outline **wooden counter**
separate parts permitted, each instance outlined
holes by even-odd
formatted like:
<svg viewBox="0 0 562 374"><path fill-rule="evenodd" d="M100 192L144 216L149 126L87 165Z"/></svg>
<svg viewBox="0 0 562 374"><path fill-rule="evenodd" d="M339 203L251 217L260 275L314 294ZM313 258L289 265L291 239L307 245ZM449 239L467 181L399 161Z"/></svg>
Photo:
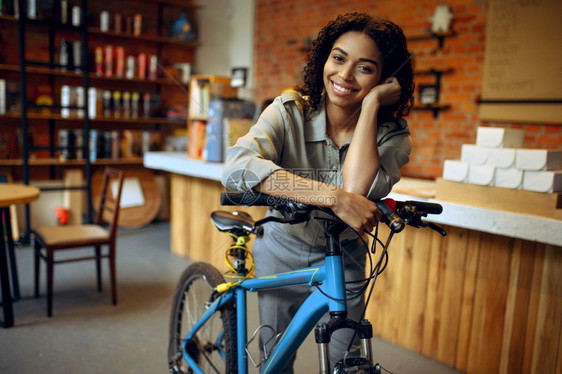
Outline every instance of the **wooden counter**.
<svg viewBox="0 0 562 374"><path fill-rule="evenodd" d="M379 278L369 305L367 317L373 323L375 335L467 373L562 373L562 221L533 215L482 208L427 198L443 204L445 212L432 220L444 226L449 234L444 238L430 230L409 227L394 239L390 249L388 267ZM206 260L224 269L222 257L230 239L211 227L208 216L212 210L233 208L219 206L218 195L223 189L219 181L221 165L190 160L183 154L148 153L145 157L145 166L171 172L171 218L172 252L198 260ZM397 200L426 200L427 191L417 195L414 190L407 194L394 192L390 195ZM264 208L254 208L249 212L256 218L262 214ZM395 190L409 191L402 181Z"/></svg>
<svg viewBox="0 0 562 374"><path fill-rule="evenodd" d="M262 217L267 209L263 207L251 207L253 208L225 206L220 205L219 196L224 189L220 181L220 177L222 170L222 163L210 163L189 159L186 154L174 152L148 152L144 158L144 167L163 170L171 173L170 178L170 215L171 237L171 251L176 254L196 260L209 262L221 270L226 270L224 255L225 251L232 243L231 237L213 227L210 220L210 214L216 210L224 210L228 211L243 210L251 214L254 219Z"/></svg>

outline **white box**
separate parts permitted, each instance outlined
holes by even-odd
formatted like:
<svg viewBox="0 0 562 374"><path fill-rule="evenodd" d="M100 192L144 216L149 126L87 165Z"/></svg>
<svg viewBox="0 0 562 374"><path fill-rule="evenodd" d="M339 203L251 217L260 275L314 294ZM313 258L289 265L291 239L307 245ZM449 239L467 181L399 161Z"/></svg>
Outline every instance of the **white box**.
<svg viewBox="0 0 562 374"><path fill-rule="evenodd" d="M531 149L518 149L516 152L516 168L523 170L539 171L550 170L557 170L562 168L561 161L562 163L562 150Z"/></svg>
<svg viewBox="0 0 562 374"><path fill-rule="evenodd" d="M516 149L512 148L490 148L488 153L487 164L494 166L498 168L509 168L514 167L515 163L516 155Z"/></svg>
<svg viewBox="0 0 562 374"><path fill-rule="evenodd" d="M467 182L469 165L458 160L445 160L444 163L443 174L443 178L447 180L458 182Z"/></svg>
<svg viewBox="0 0 562 374"><path fill-rule="evenodd" d="M491 186L494 182L495 168L489 165L469 165L468 176L468 183Z"/></svg>
<svg viewBox="0 0 562 374"><path fill-rule="evenodd" d="M524 171L523 180L523 189L531 191L547 193L558 192L562 192L562 170L558 170L556 171Z"/></svg>
<svg viewBox="0 0 562 374"><path fill-rule="evenodd" d="M523 176L524 172L513 167L509 168L495 168L494 186L512 189L518 189L522 186Z"/></svg>
<svg viewBox="0 0 562 374"><path fill-rule="evenodd" d="M476 144L480 146L484 146L498 148L521 148L523 144L524 133L522 130L508 129L493 127L478 127L477 130Z"/></svg>
<svg viewBox="0 0 562 374"><path fill-rule="evenodd" d="M482 165L486 163L488 159L489 151L493 148L486 147L470 144L463 144L461 150L461 162L469 164Z"/></svg>

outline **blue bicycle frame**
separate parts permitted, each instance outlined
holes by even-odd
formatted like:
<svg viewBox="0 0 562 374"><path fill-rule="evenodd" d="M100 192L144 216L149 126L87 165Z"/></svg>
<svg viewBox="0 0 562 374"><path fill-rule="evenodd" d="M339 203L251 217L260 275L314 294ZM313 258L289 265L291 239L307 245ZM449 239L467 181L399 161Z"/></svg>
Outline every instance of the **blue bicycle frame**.
<svg viewBox="0 0 562 374"><path fill-rule="evenodd" d="M318 284L322 291L317 289L308 297L298 310L292 321L263 366L262 374L280 372L286 363L297 350L313 328L326 312L346 312L347 308L345 299L346 295L342 255L338 254L326 256L326 262L322 265L274 275L245 280L233 287L217 298L196 324L183 341L188 341L193 338L199 329L208 321L210 317L226 304L236 302L237 308L237 341L238 373L244 374L248 373L248 364L245 349L247 342L246 292L253 292L285 286L301 285L306 284L311 285ZM204 374L193 358L189 356L184 348L185 343L182 343L183 358L196 373Z"/></svg>

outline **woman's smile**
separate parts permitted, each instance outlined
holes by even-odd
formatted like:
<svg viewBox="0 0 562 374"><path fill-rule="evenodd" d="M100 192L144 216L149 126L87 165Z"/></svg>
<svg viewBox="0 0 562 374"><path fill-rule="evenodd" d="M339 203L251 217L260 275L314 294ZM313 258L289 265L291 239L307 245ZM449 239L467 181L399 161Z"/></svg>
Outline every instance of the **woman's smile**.
<svg viewBox="0 0 562 374"><path fill-rule="evenodd" d="M333 91L338 95L344 96L354 93L352 92L357 92L358 90L348 85L340 83L337 83L332 80L331 80Z"/></svg>

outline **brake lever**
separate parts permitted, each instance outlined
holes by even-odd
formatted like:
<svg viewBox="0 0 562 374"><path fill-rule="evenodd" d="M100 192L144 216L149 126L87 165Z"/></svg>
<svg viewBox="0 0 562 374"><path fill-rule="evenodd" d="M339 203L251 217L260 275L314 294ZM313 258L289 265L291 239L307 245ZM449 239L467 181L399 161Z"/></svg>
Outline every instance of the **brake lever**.
<svg viewBox="0 0 562 374"><path fill-rule="evenodd" d="M254 224L254 228L261 226L266 223L271 222L276 222L286 224L295 224L307 221L310 219L310 212L300 212L297 216L297 213L290 218L284 218L273 216L268 216L255 222Z"/></svg>
<svg viewBox="0 0 562 374"><path fill-rule="evenodd" d="M415 223L411 222L408 222L409 225L415 227L428 227L433 230L437 232L444 237L445 236L447 235L446 231L441 227L431 222L426 222L422 221L420 217L417 217L417 219Z"/></svg>
<svg viewBox="0 0 562 374"><path fill-rule="evenodd" d="M430 228L437 232L444 237L447 235L447 232L441 227L431 222L430 222L426 225Z"/></svg>

